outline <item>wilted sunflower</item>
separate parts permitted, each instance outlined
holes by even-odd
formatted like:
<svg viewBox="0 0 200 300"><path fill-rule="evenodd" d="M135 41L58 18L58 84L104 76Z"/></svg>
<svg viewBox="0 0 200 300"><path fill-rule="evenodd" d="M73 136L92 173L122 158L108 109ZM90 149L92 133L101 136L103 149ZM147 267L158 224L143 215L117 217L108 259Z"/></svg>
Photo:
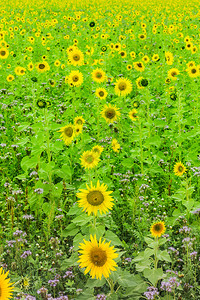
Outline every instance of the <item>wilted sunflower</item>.
<svg viewBox="0 0 200 300"><path fill-rule="evenodd" d="M83 125L85 122L84 118L81 116L77 116L76 118L75 116L74 123L76 125L78 125L83 126Z"/></svg>
<svg viewBox="0 0 200 300"><path fill-rule="evenodd" d="M105 88L97 88L95 92L95 94L98 98L102 99L102 100L106 98L108 94Z"/></svg>
<svg viewBox="0 0 200 300"><path fill-rule="evenodd" d="M3 269L1 267L0 270L0 299L3 300L7 300L11 298L12 296L13 289L12 285L11 287L12 283L9 283L10 279L6 279L6 276L7 278L9 272L4 273Z"/></svg>
<svg viewBox="0 0 200 300"><path fill-rule="evenodd" d="M63 127L58 131L61 132L61 136L60 136L64 141L66 145L70 145L74 137L75 132L74 131L74 127L71 123Z"/></svg>
<svg viewBox="0 0 200 300"><path fill-rule="evenodd" d="M95 82L100 83L104 82L106 78L106 76L105 72L101 69L98 68L92 71L92 78Z"/></svg>
<svg viewBox="0 0 200 300"><path fill-rule="evenodd" d="M9 50L8 52L7 48L3 47L1 48L0 49L0 59L6 59L9 55Z"/></svg>
<svg viewBox="0 0 200 300"><path fill-rule="evenodd" d="M112 208L114 204L113 203L114 199L109 195L113 192L111 191L106 191L107 189L107 185L103 184L100 185L100 183L98 180L96 188L91 181L91 187L89 187L86 183L87 190L81 189L80 188L80 193L77 193L77 197L79 198L78 203L79 207L83 207L83 211L86 211L89 216L92 212L96 217L98 210L100 214L105 213Z"/></svg>
<svg viewBox="0 0 200 300"><path fill-rule="evenodd" d="M130 80L125 78L120 78L116 81L115 86L115 91L116 95L121 96L125 96L131 93L132 89L132 84Z"/></svg>
<svg viewBox="0 0 200 300"><path fill-rule="evenodd" d="M112 106L110 103L109 105L105 105L104 108L104 109L101 113L102 117L106 120L106 122L110 124L117 120L117 119L120 115L120 112L119 112L117 107L116 106Z"/></svg>
<svg viewBox="0 0 200 300"><path fill-rule="evenodd" d="M71 71L71 72L67 78L67 81L69 85L77 87L81 85L83 82L83 75L80 71L76 70L78 71ZM66 83L66 78L65 81Z"/></svg>
<svg viewBox="0 0 200 300"><path fill-rule="evenodd" d="M50 68L49 64L45 61L43 59L43 61L36 64L36 70L37 68L38 72L43 73L49 70L50 70Z"/></svg>
<svg viewBox="0 0 200 300"><path fill-rule="evenodd" d="M93 279L96 277L96 278L101 280L103 274L104 278L108 278L111 271L115 271L117 266L116 262L113 260L119 256L116 252L115 254L114 246L110 247L110 242L105 244L105 240L102 242L100 237L99 243L97 240L95 234L94 237L91 234L90 239L92 241L88 241L84 240L84 243L80 243L79 246L80 249L79 252L81 254L78 261L80 264L81 269L86 267L85 273L86 275L89 271Z"/></svg>
<svg viewBox="0 0 200 300"><path fill-rule="evenodd" d="M174 171L175 175L180 176L182 176L187 170L184 165L180 162L177 162L174 167Z"/></svg>
<svg viewBox="0 0 200 300"><path fill-rule="evenodd" d="M176 76L180 73L178 69L177 68L173 68L169 70L168 73L168 77L173 80L176 80L178 78Z"/></svg>
<svg viewBox="0 0 200 300"><path fill-rule="evenodd" d="M156 222L152 225L150 230L152 235L156 238L156 237L160 237L166 230L165 223L161 221L160 222Z"/></svg>
<svg viewBox="0 0 200 300"><path fill-rule="evenodd" d="M92 150L97 156L100 156L102 152L104 149L102 146L97 145L93 147Z"/></svg>
<svg viewBox="0 0 200 300"><path fill-rule="evenodd" d="M91 151L84 151L84 152L81 157L80 160L81 160L81 164L84 168L88 168L89 169L93 168L97 165L100 160L98 156L93 153L95 152Z"/></svg>
<svg viewBox="0 0 200 300"><path fill-rule="evenodd" d="M119 152L120 146L120 145L115 138L114 140L113 138L111 145L114 152Z"/></svg>
<svg viewBox="0 0 200 300"><path fill-rule="evenodd" d="M84 61L84 56L82 52L82 51L77 48L74 49L70 52L68 54L68 58L70 62L71 65L75 66L79 66L83 65Z"/></svg>
<svg viewBox="0 0 200 300"><path fill-rule="evenodd" d="M135 69L136 70L140 72L143 72L145 69L145 67L143 63L141 62L134 62L133 65Z"/></svg>
<svg viewBox="0 0 200 300"><path fill-rule="evenodd" d="M139 117L135 114L137 114L137 110L136 109L133 109L129 112L129 116L132 121L136 121L138 118Z"/></svg>

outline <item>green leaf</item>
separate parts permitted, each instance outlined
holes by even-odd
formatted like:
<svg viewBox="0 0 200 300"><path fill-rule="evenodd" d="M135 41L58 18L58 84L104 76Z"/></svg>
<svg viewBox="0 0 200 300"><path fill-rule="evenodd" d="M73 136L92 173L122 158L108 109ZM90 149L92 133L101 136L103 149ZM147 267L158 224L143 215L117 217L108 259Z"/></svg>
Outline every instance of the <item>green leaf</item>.
<svg viewBox="0 0 200 300"><path fill-rule="evenodd" d="M182 201L182 203L187 209L189 211L193 208L194 204L195 201L192 199L188 200L189 201L186 200Z"/></svg>
<svg viewBox="0 0 200 300"><path fill-rule="evenodd" d="M78 228L76 224L70 223L72 224L70 224L64 229L62 233L63 237L74 236L78 233L80 229Z"/></svg>
<svg viewBox="0 0 200 300"><path fill-rule="evenodd" d="M157 269L152 269L149 268L145 269L143 273L145 278L147 278L155 287L156 285L156 284L158 281L159 280L163 278L164 274L162 269L161 268Z"/></svg>
<svg viewBox="0 0 200 300"><path fill-rule="evenodd" d="M73 219L72 222L80 226L83 226L90 222L93 218L92 216L89 216L85 214L82 214L78 216Z"/></svg>
<svg viewBox="0 0 200 300"><path fill-rule="evenodd" d="M117 235L113 233L114 232L108 230L107 232L106 230L105 238L112 242L114 245L119 245L123 246L122 242L120 240Z"/></svg>
<svg viewBox="0 0 200 300"><path fill-rule="evenodd" d="M99 225L95 227L93 226L90 227L89 231L90 235L91 233L94 237L95 233L97 238L99 241L99 238L103 236L105 231L105 226L101 225Z"/></svg>
<svg viewBox="0 0 200 300"><path fill-rule="evenodd" d="M126 159L122 160L121 164L125 167L130 168L134 165L134 160L133 159L129 157L130 158L124 158Z"/></svg>
<svg viewBox="0 0 200 300"><path fill-rule="evenodd" d="M168 250L161 251L159 250L157 254L157 258L160 260L170 262L172 262L169 254L167 251Z"/></svg>
<svg viewBox="0 0 200 300"><path fill-rule="evenodd" d="M86 287L94 288L95 287L99 287L103 286L106 282L105 278L102 277L101 281L100 279L94 279L90 278L87 280Z"/></svg>

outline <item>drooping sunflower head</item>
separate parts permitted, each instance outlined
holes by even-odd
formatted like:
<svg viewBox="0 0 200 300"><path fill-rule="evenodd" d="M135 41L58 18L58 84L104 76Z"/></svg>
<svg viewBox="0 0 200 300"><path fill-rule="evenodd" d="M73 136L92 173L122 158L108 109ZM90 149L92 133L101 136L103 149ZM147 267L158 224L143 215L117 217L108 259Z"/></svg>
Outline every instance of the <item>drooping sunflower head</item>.
<svg viewBox="0 0 200 300"><path fill-rule="evenodd" d="M118 153L120 148L120 145L116 139L113 139L111 144L113 151Z"/></svg>
<svg viewBox="0 0 200 300"><path fill-rule="evenodd" d="M92 78L95 82L100 83L104 82L106 78L106 74L105 73L102 69L96 68L98 69L93 70L92 74Z"/></svg>
<svg viewBox="0 0 200 300"><path fill-rule="evenodd" d="M132 89L132 84L130 80L125 78L120 78L116 81L115 86L115 91L116 95L121 96L125 96L131 93Z"/></svg>
<svg viewBox="0 0 200 300"><path fill-rule="evenodd" d="M174 167L174 171L175 175L180 176L182 176L187 170L184 165L180 162L177 162Z"/></svg>
<svg viewBox="0 0 200 300"><path fill-rule="evenodd" d="M177 68L173 68L169 70L168 73L168 77L173 80L176 80L178 78L176 76L180 73L178 69Z"/></svg>
<svg viewBox="0 0 200 300"><path fill-rule="evenodd" d="M93 236L89 236L91 241L88 241L84 240L84 243L80 243L79 246L80 249L79 252L81 254L79 258L80 267L83 268L87 267L84 273L86 274L90 272L91 277L93 278L97 277L96 278L101 280L102 276L106 278L108 278L111 272L116 270L117 265L114 259L118 257L118 254L114 252L117 251L113 248L115 247L110 247L110 242L106 244L105 240L101 242L101 237L98 243L98 240L97 242L96 235Z"/></svg>
<svg viewBox="0 0 200 300"><path fill-rule="evenodd" d="M134 62L133 67L134 65L135 70L140 71L138 72L143 72L145 69L145 67L143 63L141 62Z"/></svg>
<svg viewBox="0 0 200 300"><path fill-rule="evenodd" d="M79 207L83 207L83 211L86 211L89 216L92 212L95 216L99 210L100 214L105 213L109 210L111 210L114 204L113 203L114 199L109 195L113 192L111 191L106 191L108 187L104 184L99 185L101 184L98 180L96 187L95 185L94 187L91 181L91 186L90 188L87 184L87 190L81 189L77 196L80 200L78 200L78 203Z"/></svg>
<svg viewBox="0 0 200 300"><path fill-rule="evenodd" d="M160 222L156 222L152 225L150 230L152 235L156 238L161 236L166 230L165 223L161 221Z"/></svg>
<svg viewBox="0 0 200 300"><path fill-rule="evenodd" d="M173 63L174 57L173 59L173 54L171 52L167 51L166 53L165 51L165 58L166 62L168 65L172 65Z"/></svg>
<svg viewBox="0 0 200 300"><path fill-rule="evenodd" d="M89 169L93 168L97 165L99 161L99 157L95 155L93 151L88 151L90 150L86 151L82 154L82 155L80 159L81 160L81 164L84 168Z"/></svg>
<svg viewBox="0 0 200 300"><path fill-rule="evenodd" d="M115 121L116 121L119 116L120 116L120 112L117 110L119 109L115 107L117 106L113 106L109 104L110 105L106 105L105 104L104 109L101 113L102 117L106 120L107 123L111 124Z"/></svg>

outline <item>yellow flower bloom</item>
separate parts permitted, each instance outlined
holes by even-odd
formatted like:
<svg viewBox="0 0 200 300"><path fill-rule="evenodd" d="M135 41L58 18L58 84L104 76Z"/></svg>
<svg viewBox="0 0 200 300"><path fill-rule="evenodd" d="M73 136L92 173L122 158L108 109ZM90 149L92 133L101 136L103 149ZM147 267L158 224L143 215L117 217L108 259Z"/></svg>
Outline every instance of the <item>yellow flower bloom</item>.
<svg viewBox="0 0 200 300"><path fill-rule="evenodd" d="M182 176L187 170L184 165L180 162L177 162L174 167L174 171L175 175L180 176Z"/></svg>
<svg viewBox="0 0 200 300"><path fill-rule="evenodd" d="M106 120L106 122L110 124L117 120L118 116L120 116L120 111L119 113L118 108L115 107L117 106L113 106L109 104L110 105L106 105L105 104L104 109L101 113L102 117Z"/></svg>
<svg viewBox="0 0 200 300"><path fill-rule="evenodd" d="M0 293L1 291L0 298L2 300L7 300L12 298L13 287L12 286L11 287L12 283L9 283L10 279L6 279L6 276L7 278L9 272L4 273L3 269L1 267L0 269Z"/></svg>
<svg viewBox="0 0 200 300"><path fill-rule="evenodd" d="M98 156L95 155L93 151L85 151L82 155L80 159L81 160L81 164L84 168L88 168L89 169L93 168L98 165L99 160L100 160Z"/></svg>
<svg viewBox="0 0 200 300"><path fill-rule="evenodd" d="M155 237L160 237L166 230L166 228L164 222L160 221L161 222L157 222L152 225L150 230L152 235Z"/></svg>

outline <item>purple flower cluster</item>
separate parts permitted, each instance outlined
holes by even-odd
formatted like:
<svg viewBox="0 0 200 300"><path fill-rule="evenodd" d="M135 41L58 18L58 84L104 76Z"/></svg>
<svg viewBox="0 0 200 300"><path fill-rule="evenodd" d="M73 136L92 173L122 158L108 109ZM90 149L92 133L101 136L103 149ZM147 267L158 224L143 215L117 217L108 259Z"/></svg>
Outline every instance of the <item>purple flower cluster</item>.
<svg viewBox="0 0 200 300"><path fill-rule="evenodd" d="M147 289L147 292L144 292L145 297L149 300L154 300L157 295L158 297L159 293L157 288L153 286L149 286Z"/></svg>
<svg viewBox="0 0 200 300"><path fill-rule="evenodd" d="M74 278L73 272L70 270L71 271L66 271L64 276L63 277L63 278L67 278L71 279Z"/></svg>
<svg viewBox="0 0 200 300"><path fill-rule="evenodd" d="M96 296L96 300L106 300L106 295L104 294L97 294Z"/></svg>
<svg viewBox="0 0 200 300"><path fill-rule="evenodd" d="M166 282L167 281L162 281L161 283L161 287L160 287L161 289L166 291L169 292L173 292L175 289L176 288L181 284L178 282L176 277L170 277L168 281Z"/></svg>
<svg viewBox="0 0 200 300"><path fill-rule="evenodd" d="M183 227L179 229L179 233L190 233L191 232L191 228L190 228L187 226L183 226Z"/></svg>
<svg viewBox="0 0 200 300"><path fill-rule="evenodd" d="M24 259L33 254L32 253L30 250L27 250L26 252L25 250L21 256L21 258L25 258Z"/></svg>

